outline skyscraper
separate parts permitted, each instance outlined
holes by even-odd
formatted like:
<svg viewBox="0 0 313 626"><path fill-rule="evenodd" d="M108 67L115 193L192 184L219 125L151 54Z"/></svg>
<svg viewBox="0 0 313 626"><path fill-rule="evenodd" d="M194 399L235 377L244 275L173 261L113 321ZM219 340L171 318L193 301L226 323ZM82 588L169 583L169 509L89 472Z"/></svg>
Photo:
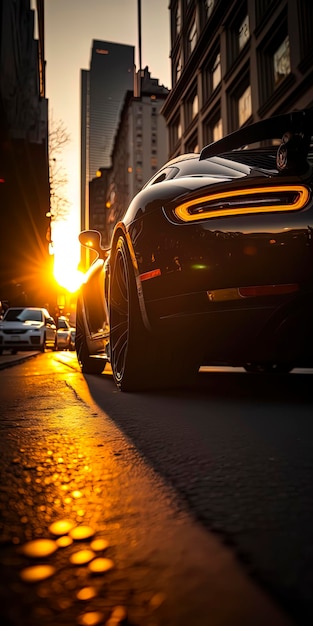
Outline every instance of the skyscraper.
<svg viewBox="0 0 313 626"><path fill-rule="evenodd" d="M8 0L0 3L0 191L0 300L9 300L11 305L28 304L39 306L48 303L51 296L52 258L48 252L49 222L46 216L50 209L49 193L48 138L48 102L45 96L45 71L44 4L43 0L37 0L34 10L29 0ZM35 27L38 32L38 39L34 36Z"/></svg>
<svg viewBox="0 0 313 626"><path fill-rule="evenodd" d="M133 89L134 77L134 46L96 40L93 40L91 54L90 70L81 70L81 225L83 229L89 226L89 214L88 187L89 181L95 177L97 170L103 167L109 168L111 164L111 154L115 135L119 120L120 113L124 100L126 92Z"/></svg>

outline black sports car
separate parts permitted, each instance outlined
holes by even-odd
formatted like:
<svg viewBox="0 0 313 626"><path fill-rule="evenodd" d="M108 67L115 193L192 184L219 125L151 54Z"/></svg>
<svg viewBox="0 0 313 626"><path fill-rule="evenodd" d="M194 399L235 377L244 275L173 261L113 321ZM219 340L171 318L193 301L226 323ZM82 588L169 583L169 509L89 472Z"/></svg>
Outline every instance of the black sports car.
<svg viewBox="0 0 313 626"><path fill-rule="evenodd" d="M198 154L186 154L166 163L134 198L121 221L115 225L109 250L103 250L98 231L84 231L79 236L81 244L94 249L99 255L88 271L77 301L76 351L83 373L101 373L106 363L110 361L116 385L123 391L182 385L197 373L200 366L213 364L243 366L248 372L288 372L296 366L309 367L313 366L313 197L313 152L311 142L313 131L313 110L303 110L277 116L245 127L206 147Z"/></svg>

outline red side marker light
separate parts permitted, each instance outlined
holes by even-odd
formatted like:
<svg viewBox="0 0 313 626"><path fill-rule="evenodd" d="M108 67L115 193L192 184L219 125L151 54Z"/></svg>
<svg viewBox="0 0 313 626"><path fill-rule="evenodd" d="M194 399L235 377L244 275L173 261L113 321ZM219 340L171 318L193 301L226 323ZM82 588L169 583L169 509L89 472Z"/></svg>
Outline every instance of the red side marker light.
<svg viewBox="0 0 313 626"><path fill-rule="evenodd" d="M144 273L140 275L140 279L142 282L150 279L161 275L161 271L160 269L157 269Z"/></svg>

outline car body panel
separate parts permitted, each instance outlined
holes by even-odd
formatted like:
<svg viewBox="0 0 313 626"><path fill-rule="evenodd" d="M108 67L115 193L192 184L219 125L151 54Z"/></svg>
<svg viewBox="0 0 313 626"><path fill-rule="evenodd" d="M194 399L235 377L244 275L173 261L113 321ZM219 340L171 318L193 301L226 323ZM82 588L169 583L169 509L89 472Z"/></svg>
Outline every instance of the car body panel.
<svg viewBox="0 0 313 626"><path fill-rule="evenodd" d="M313 117L311 111L259 123L207 147L199 154L181 156L165 165L133 199L123 218L114 228L110 251L98 249L99 258L90 268L80 292L80 306L83 313L89 356L109 356L112 272L119 254L121 237L127 248L125 267L128 275L130 265L135 287L141 321L148 336L162 338L176 346L184 342L189 352L203 365L215 363L238 365L254 362L284 362L305 367L313 365L313 349L311 327L313 308L313 188L311 138L313 131ZM285 128L280 144L236 150L248 137L275 137L275 122L279 132Z"/></svg>

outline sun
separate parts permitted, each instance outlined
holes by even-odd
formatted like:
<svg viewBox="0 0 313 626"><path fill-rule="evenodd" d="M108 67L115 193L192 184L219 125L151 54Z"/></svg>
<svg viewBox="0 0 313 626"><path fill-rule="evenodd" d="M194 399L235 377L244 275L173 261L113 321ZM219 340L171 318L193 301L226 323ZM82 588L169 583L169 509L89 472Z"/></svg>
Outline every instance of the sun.
<svg viewBox="0 0 313 626"><path fill-rule="evenodd" d="M77 233L71 222L62 221L53 223L53 243L54 265L54 275L57 282L70 293L74 293L78 290L84 279L84 274L78 270L78 266L80 258L80 246Z"/></svg>

